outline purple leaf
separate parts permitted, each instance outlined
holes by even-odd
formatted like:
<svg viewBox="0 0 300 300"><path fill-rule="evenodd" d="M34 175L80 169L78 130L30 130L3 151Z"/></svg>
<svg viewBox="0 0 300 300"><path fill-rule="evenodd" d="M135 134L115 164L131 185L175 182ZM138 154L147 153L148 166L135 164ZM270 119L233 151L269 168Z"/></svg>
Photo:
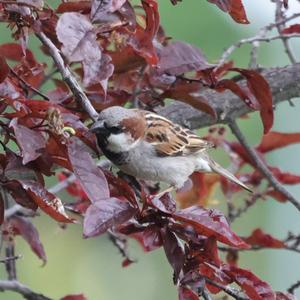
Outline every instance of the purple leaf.
<svg viewBox="0 0 300 300"><path fill-rule="evenodd" d="M111 62L111 58L110 56L106 54L102 54L101 59L93 62L86 60L83 61L83 65L84 75L83 82L84 86L90 86L94 84L100 83L104 91L106 92L107 88L108 78L112 76L114 70L114 66Z"/></svg>
<svg viewBox="0 0 300 300"><path fill-rule="evenodd" d="M183 266L185 257L184 254L183 250L179 243L179 241L174 233L170 231L167 227L161 229L161 231L163 242L164 249L168 260L171 266L173 267L174 271L174 282L176 283L178 279L181 270Z"/></svg>
<svg viewBox="0 0 300 300"><path fill-rule="evenodd" d="M23 164L27 164L29 162L34 160L40 156L42 152L40 151L45 148L46 144L45 138L43 136L40 132L36 131L35 131L17 123L17 119L15 117L10 123L10 128L11 126L14 130L17 141L22 151L23 163Z"/></svg>
<svg viewBox="0 0 300 300"><path fill-rule="evenodd" d="M0 96L4 98L10 97L8 98L12 99L16 99L20 97L21 95L19 90L18 89L9 78L7 78L1 83L0 84Z"/></svg>
<svg viewBox="0 0 300 300"><path fill-rule="evenodd" d="M191 206L191 207L181 210L173 214L174 219L183 223L187 224L192 225L197 232L208 237L215 236L217 239L219 241L234 247L243 248L249 248L249 246L231 230L229 225L224 215L220 212L216 210L212 209L206 209L199 206Z"/></svg>
<svg viewBox="0 0 300 300"><path fill-rule="evenodd" d="M102 200L98 201L91 204L87 210L85 215L83 227L84 235L85 238L96 236L104 233L113 226L121 224L129 220L136 213L136 209L131 206L128 202L120 200L116 198L108 198L110 199Z"/></svg>
<svg viewBox="0 0 300 300"><path fill-rule="evenodd" d="M22 236L25 241L29 244L32 250L39 258L43 260L45 264L47 260L43 245L42 244L39 238L39 235L37 230L33 224L26 218L17 216L13 216L13 217L9 219L8 224L9 228L13 229L14 234Z"/></svg>
<svg viewBox="0 0 300 300"><path fill-rule="evenodd" d="M159 197L158 197L155 195L148 195L147 197L147 201L151 203L152 206L161 211L165 213L174 213L176 210L176 203L174 199L170 193L165 193L163 196Z"/></svg>
<svg viewBox="0 0 300 300"><path fill-rule="evenodd" d="M41 9L44 5L44 1L42 0L24 0L20 1L16 1L19 2L25 3L27 4L35 7Z"/></svg>
<svg viewBox="0 0 300 300"><path fill-rule="evenodd" d="M93 0L92 3L90 16L93 21L107 21L109 16L110 15L121 8L127 0L104 0L106 1L100 0Z"/></svg>
<svg viewBox="0 0 300 300"><path fill-rule="evenodd" d="M175 42L171 43L162 49L159 54L160 57L158 65L158 72L162 74L163 73L167 73L171 75L176 75L191 71L208 69L214 66L209 64L206 59L201 50L189 44L179 41Z"/></svg>
<svg viewBox="0 0 300 300"><path fill-rule="evenodd" d="M101 58L101 50L99 45L96 39L96 35L93 30L93 26L87 17L79 13L73 12L62 14L57 23L56 32L58 39L62 44L62 49L63 54L67 57L70 62L79 62L85 60L91 63L94 61L99 61Z"/></svg>
<svg viewBox="0 0 300 300"><path fill-rule="evenodd" d="M71 138L68 146L68 150L69 158L73 167L73 171L76 176L80 182L85 192L88 196L91 202L96 202L96 201L109 198L110 194L108 184L106 178L101 169L96 166L91 156L84 148L80 146L78 138Z"/></svg>
<svg viewBox="0 0 300 300"><path fill-rule="evenodd" d="M154 225L147 225L149 226L142 231L130 234L130 236L139 242L145 252L149 252L154 250L162 246L162 239L160 231L158 227Z"/></svg>

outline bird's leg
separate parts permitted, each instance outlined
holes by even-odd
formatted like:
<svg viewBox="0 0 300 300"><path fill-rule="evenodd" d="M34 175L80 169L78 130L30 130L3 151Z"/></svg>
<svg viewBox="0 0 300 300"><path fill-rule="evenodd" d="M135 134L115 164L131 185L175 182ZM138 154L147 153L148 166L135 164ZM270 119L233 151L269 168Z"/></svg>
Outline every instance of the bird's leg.
<svg viewBox="0 0 300 300"><path fill-rule="evenodd" d="M165 194L169 192L172 192L175 188L175 186L171 186L166 189L162 191L155 195L155 196L159 198Z"/></svg>

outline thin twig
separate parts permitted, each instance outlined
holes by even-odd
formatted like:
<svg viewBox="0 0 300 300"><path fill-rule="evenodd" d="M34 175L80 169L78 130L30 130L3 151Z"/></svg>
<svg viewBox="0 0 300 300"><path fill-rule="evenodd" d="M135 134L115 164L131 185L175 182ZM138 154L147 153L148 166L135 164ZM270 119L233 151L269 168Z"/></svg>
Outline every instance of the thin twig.
<svg viewBox="0 0 300 300"><path fill-rule="evenodd" d="M228 125L231 129L233 133L244 148L244 149L247 153L253 162L255 166L265 177L269 182L272 187L277 191L283 194L291 204L293 204L300 212L300 204L290 193L290 192L285 189L279 181L275 178L273 174L258 155L256 151L249 145L246 139L240 130L235 120L231 120Z"/></svg>
<svg viewBox="0 0 300 300"><path fill-rule="evenodd" d="M16 262L15 260L9 260L8 258L5 262L5 266L8 278L8 280L15 280L17 279ZM5 252L6 258L13 257L15 256L15 248L13 242L8 242L6 248L5 247Z"/></svg>
<svg viewBox="0 0 300 300"><path fill-rule="evenodd" d="M277 0L276 3L275 15L275 19L277 24L276 27L279 34L281 34L283 28L285 27L286 19L282 10L282 6L283 4L281 0ZM285 50L286 53L290 60L292 64L296 63L297 61L290 46L289 41L287 37L283 36L281 39L283 43ZM282 22L282 24L279 24L279 22Z"/></svg>
<svg viewBox="0 0 300 300"><path fill-rule="evenodd" d="M298 281L286 290L289 292L287 293L294 294L295 290L299 288L300 286L300 280Z"/></svg>
<svg viewBox="0 0 300 300"><path fill-rule="evenodd" d="M36 293L26 286L15 280L9 281L4 280L0 280L0 291L11 291L16 292L22 295L25 299L30 300L53 300L41 294Z"/></svg>
<svg viewBox="0 0 300 300"><path fill-rule="evenodd" d="M300 249L295 248L291 246L287 246L283 248L275 248L264 246L260 246L256 245L258 246L253 246L250 248L245 249L241 249L226 247L218 247L219 250L223 252L235 251L244 252L248 251L252 251L267 250L265 249L272 250L270 249L277 250L285 250L292 251L298 253L300 253Z"/></svg>
<svg viewBox="0 0 300 300"><path fill-rule="evenodd" d="M0 259L0 263L6 263L7 261L20 259L22 256L20 255L14 255L16 256L7 257Z"/></svg>
<svg viewBox="0 0 300 300"><path fill-rule="evenodd" d="M25 216L29 216L31 217L37 214L36 213L36 212L32 210L21 206L22 205L16 204L12 206L5 210L4 218L7 219L13 216L18 213L19 214L21 214Z"/></svg>
<svg viewBox="0 0 300 300"><path fill-rule="evenodd" d="M44 94L37 89L32 86L28 83L12 69L10 69L11 73L24 84L25 88L32 90L35 94L37 94L43 98L44 99L48 101L50 100L49 97Z"/></svg>
<svg viewBox="0 0 300 300"><path fill-rule="evenodd" d="M112 231L113 230L108 230L107 232L110 240L113 244L119 251L122 256L126 261L128 263L132 263L137 261L135 260L130 258L127 247L127 238L120 234Z"/></svg>
<svg viewBox="0 0 300 300"><path fill-rule="evenodd" d="M84 92L82 88L72 73L70 69L64 62L59 50L47 36L42 32L36 32L36 35L43 44L45 46L48 48L49 52L61 74L65 82L68 86L72 92L74 96L76 101L80 104L84 111L88 113L88 114L92 120L96 121L98 117L98 113L97 112L92 105L90 101Z"/></svg>
<svg viewBox="0 0 300 300"><path fill-rule="evenodd" d="M252 44L256 42L270 42L274 40L281 39L285 39L296 38L300 37L300 34L278 34L280 35L276 35L269 37L256 36L249 38L243 39L238 42L235 44L229 47L225 50L218 63L218 67L219 66L225 63L230 55L238 48L245 44Z"/></svg>
<svg viewBox="0 0 300 300"><path fill-rule="evenodd" d="M243 45L248 43L252 44L253 47L249 57L251 57L249 65L251 68L255 67L257 57L257 52L260 42L270 42L271 40L280 39L284 40L287 42L288 39L293 37L293 35L282 35L280 30L278 35L271 37L266 37L267 33L273 29L283 25L287 22L296 18L300 17L300 13L296 13L291 16L284 19L276 20L275 23L272 23L260 29L260 30L256 36L247 39L243 39L238 42L235 44L227 48L224 52L218 64L218 65L222 65L235 50Z"/></svg>
<svg viewBox="0 0 300 300"><path fill-rule="evenodd" d="M248 209L252 207L257 201L261 196L260 194L255 194L253 195L245 201L245 205L242 207L235 210L236 211L231 210L230 213L231 214L228 214L229 219L231 223L233 222L243 214L248 211Z"/></svg>
<svg viewBox="0 0 300 300"><path fill-rule="evenodd" d="M202 296L204 300L212 300L212 299L207 289L205 287L202 292Z"/></svg>

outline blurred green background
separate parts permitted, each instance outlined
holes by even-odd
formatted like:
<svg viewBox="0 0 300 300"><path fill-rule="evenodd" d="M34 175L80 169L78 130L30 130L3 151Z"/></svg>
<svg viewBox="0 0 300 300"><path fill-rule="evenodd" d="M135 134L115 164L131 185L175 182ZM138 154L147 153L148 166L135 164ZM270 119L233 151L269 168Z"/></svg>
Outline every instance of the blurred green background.
<svg viewBox="0 0 300 300"><path fill-rule="evenodd" d="M117 250L108 240L106 236L86 240L82 239L82 229L80 225L69 225L65 231L44 214L34 220L39 232L48 257L48 263L44 268L21 238L17 238L16 252L24 257L17 261L18 276L19 280L33 289L55 299L68 294L84 293L89 300L174 300L178 298L176 288L172 283L172 272L161 249L145 255L135 242L130 242L130 254L139 261L125 269L121 267L122 259ZM227 15L219 11L216 6L209 4L205 1L192 1L186 0L174 7L166 0L160 0L159 5L161 23L170 37L192 43L200 47L211 62L216 62L224 49L239 39L254 35L260 27L269 23L274 19L274 5L269 1L243 0L251 25L238 25ZM261 227L267 232L278 238L284 238L289 230L295 233L300 233L300 223L299 212L289 204L281 204L272 199L260 201L244 216L233 223L233 229L241 235L249 235L254 228ZM300 278L300 256L292 252L276 250L241 253L240 266L254 271L257 275L271 284L274 290L284 290ZM289 106L287 102L279 105L276 109L274 130L289 132L300 131L299 106L295 100L295 107ZM270 164L291 172L300 174L300 161L299 156L300 146L296 145L272 153L267 157ZM263 45L259 53L259 63L265 66L275 66L289 64L280 42L275 42L270 45ZM262 129L260 121L254 113L250 119L239 122L251 145L258 143L262 135ZM249 47L236 50L233 57L238 67L247 66L249 55ZM0 44L10 41L9 32L1 23L0 28ZM11 300L24 299L16 293L0 293L0 299ZM290 2L293 11L300 11L300 4L295 0ZM289 187L290 191L299 199L300 187ZM4 265L0 264L0 279L6 278ZM30 44L33 49L37 49L39 43L31 38ZM217 156L220 161L228 161L224 153ZM56 7L58 1L48 1L51 7ZM293 44L294 48L299 56L299 44ZM218 193L217 197L222 203L226 202ZM223 204L220 209L226 209ZM62 195L66 200L66 194Z"/></svg>

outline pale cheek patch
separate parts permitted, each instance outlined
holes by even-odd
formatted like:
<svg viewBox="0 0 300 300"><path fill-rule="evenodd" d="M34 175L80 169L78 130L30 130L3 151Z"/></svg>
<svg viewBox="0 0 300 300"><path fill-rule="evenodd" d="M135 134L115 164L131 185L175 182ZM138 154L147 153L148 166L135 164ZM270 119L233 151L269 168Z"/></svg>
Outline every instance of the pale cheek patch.
<svg viewBox="0 0 300 300"><path fill-rule="evenodd" d="M108 144L107 148L111 151L116 152L124 152L129 150L135 146L138 141L134 141L132 138L132 137L125 133L121 133L119 134L111 134L108 138Z"/></svg>

